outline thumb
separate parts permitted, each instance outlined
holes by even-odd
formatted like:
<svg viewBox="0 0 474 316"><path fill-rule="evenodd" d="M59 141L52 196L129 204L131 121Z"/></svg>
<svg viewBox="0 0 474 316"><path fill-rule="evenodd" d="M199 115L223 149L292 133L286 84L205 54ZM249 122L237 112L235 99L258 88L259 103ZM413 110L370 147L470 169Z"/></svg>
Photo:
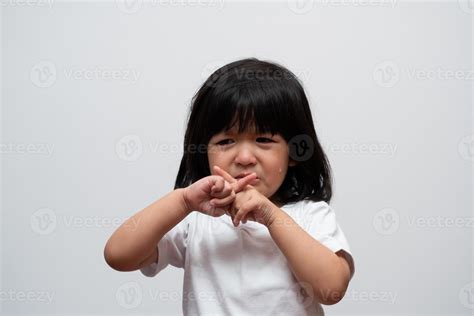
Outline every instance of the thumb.
<svg viewBox="0 0 474 316"><path fill-rule="evenodd" d="M212 175L214 176L210 176L208 184L211 192L215 192L221 190L222 190L224 180L222 177Z"/></svg>

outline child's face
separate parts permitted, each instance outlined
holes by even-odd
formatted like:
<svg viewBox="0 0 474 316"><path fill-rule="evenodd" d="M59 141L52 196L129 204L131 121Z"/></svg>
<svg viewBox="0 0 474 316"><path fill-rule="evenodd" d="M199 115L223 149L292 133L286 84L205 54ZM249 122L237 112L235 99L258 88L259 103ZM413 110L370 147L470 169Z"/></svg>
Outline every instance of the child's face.
<svg viewBox="0 0 474 316"><path fill-rule="evenodd" d="M213 166L216 165L223 169L235 178L245 172L249 173L256 172L258 180L251 185L267 198L271 198L278 189L284 180L289 166L295 165L289 158L288 145L284 138L278 134L273 136L270 134L256 134L252 128L252 132L245 132L241 134L237 134L237 128L235 127L231 130L214 135L210 140L208 146L208 158L211 174L214 174Z"/></svg>

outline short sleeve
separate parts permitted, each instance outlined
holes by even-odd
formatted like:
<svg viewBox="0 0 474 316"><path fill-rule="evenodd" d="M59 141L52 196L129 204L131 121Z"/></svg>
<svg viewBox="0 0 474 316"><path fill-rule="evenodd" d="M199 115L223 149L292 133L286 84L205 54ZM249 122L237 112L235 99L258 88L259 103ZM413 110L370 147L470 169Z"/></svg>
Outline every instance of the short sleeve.
<svg viewBox="0 0 474 316"><path fill-rule="evenodd" d="M352 252L345 236L341 228L337 222L336 215L332 208L324 201L317 202L311 201L304 201L303 212L305 229L310 235L335 253L343 250L342 254L349 264L351 272L351 279L355 271L354 261L352 256Z"/></svg>
<svg viewBox="0 0 474 316"><path fill-rule="evenodd" d="M158 262L154 262L147 266L140 269L143 274L148 277L153 277L170 264L178 268L183 268L184 266L187 246L190 224L193 213L192 213L186 217L179 223L164 235L157 245L159 254L158 258Z"/></svg>

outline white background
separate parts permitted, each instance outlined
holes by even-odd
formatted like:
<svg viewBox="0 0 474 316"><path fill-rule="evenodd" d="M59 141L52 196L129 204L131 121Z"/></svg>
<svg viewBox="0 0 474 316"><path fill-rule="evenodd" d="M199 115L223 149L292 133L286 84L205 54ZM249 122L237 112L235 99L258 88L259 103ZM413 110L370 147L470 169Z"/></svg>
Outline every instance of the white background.
<svg viewBox="0 0 474 316"><path fill-rule="evenodd" d="M188 1L66 2L8 0L1 4L2 133L1 290L2 315L39 315L122 314L181 315L182 271L170 266L154 278L145 278L139 271L124 273L109 269L103 258L104 243L124 220L172 190L181 157L186 115L192 96L208 75L218 67L240 58L255 57L283 64L301 78L311 104L316 129L332 165L335 181L332 205L353 252L357 271L342 302L324 308L328 315L470 315L474 309L474 296L472 242L472 167L474 159L474 139L472 127L472 25L474 3L465 1L422 2L343 0L253 3Z"/></svg>

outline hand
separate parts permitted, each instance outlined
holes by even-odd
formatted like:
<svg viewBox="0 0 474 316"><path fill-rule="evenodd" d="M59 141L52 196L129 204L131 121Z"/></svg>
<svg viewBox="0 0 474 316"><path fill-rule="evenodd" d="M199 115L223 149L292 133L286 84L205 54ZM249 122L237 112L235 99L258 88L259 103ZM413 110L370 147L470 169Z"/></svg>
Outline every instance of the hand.
<svg viewBox="0 0 474 316"><path fill-rule="evenodd" d="M244 189L238 192L231 207L231 215L235 228L239 225L241 221L246 224L247 219L258 222L268 227L272 224L276 216L278 208L266 197L253 187L253 186L249 184L244 187ZM230 183L234 183L238 181L225 171L219 168L220 169L215 169L217 173L221 175L224 179Z"/></svg>
<svg viewBox="0 0 474 316"><path fill-rule="evenodd" d="M235 198L236 192L240 192L244 187L256 179L256 174L253 173L243 178L231 183L227 182L224 178L218 175L213 175L205 177L199 180L187 187L183 189L183 198L189 212L195 210L214 217L218 217L224 215L226 211L225 205L231 205Z"/></svg>

